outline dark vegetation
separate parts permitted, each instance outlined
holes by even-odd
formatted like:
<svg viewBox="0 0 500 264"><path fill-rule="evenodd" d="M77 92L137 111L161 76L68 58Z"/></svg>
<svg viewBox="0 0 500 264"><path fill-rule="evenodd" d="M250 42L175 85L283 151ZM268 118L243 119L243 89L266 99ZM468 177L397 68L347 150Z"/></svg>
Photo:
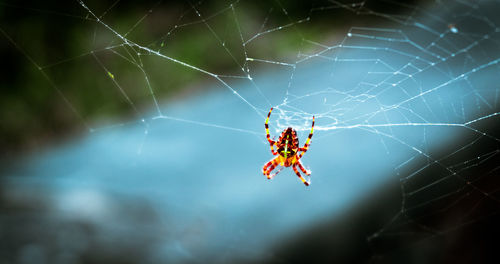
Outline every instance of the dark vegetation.
<svg viewBox="0 0 500 264"><path fill-rule="evenodd" d="M139 67L117 55L121 54L140 63L147 74L153 90L160 103L184 91L213 86L214 80L205 75L159 58L127 45L110 50L106 48L123 43L98 23L75 1L8 1L0 4L2 39L0 43L0 52L3 62L2 94L0 101L2 128L0 132L0 156L6 158L18 153L42 148L49 142L55 143L71 135L85 133L91 128L107 123L142 118L154 105L142 71ZM200 23L189 1L120 1L114 6L115 1L97 1L89 0L84 3L107 24L136 43L200 68L219 74L241 74L240 66L245 62L240 38L230 6L232 2L245 39L261 31L289 24L310 17L309 21L272 34L245 47L251 57L282 61L293 61L298 51L305 52L310 48L301 40L306 39L329 43L336 34L344 34L353 23L360 26L381 22L380 18L368 16L358 16L347 10L322 8L332 5L327 1L205 1L193 3L235 57L231 58L204 23ZM396 5L380 1L369 1L365 4L373 9L391 13L406 12L410 10L403 5L408 1ZM133 102L137 113L115 85L100 63L111 73ZM144 53L141 57L130 55L138 52ZM135 25L146 14L146 19ZM282 7L288 11L286 16L282 11ZM212 18L219 10L224 12ZM187 23L194 24L174 28Z"/></svg>

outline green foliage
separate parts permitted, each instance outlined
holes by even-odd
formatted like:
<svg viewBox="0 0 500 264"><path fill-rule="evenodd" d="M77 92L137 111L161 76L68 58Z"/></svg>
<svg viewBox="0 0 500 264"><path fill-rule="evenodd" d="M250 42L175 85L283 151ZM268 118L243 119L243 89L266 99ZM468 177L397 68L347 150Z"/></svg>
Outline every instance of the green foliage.
<svg viewBox="0 0 500 264"><path fill-rule="evenodd" d="M6 32L4 41L0 43L0 51L9 68L3 72L7 75L0 103L3 128L0 132L0 148L8 150L17 149L21 147L35 148L49 140L79 131L84 131L101 120L138 118L150 112L153 100L150 89L160 103L188 87L208 87L213 78L207 75L148 52L133 45L126 44L109 29L97 21L75 1L59 3L26 3L30 8L7 4L0 6L2 29ZM298 22L310 16L311 3L285 3L262 1L217 1L196 3L195 8L202 16L198 16L191 5L183 1L158 4L138 2L132 3L110 1L83 1L107 25L132 42L179 61L215 74L246 75L241 70L247 62L245 56L286 62L296 60L298 52L307 52L308 48L303 39L323 40L331 36L335 23L323 23L325 18L321 13L316 14L314 22ZM273 30L271 34L263 34L245 45L241 43L268 30ZM286 28L274 31L282 25Z"/></svg>

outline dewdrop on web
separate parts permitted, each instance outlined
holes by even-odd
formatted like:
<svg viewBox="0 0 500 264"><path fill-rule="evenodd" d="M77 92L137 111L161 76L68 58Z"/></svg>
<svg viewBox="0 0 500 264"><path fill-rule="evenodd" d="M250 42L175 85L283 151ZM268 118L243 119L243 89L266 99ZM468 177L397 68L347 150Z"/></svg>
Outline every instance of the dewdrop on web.
<svg viewBox="0 0 500 264"><path fill-rule="evenodd" d="M450 31L451 32L455 34L458 33L458 30L455 24L449 24L448 27Z"/></svg>

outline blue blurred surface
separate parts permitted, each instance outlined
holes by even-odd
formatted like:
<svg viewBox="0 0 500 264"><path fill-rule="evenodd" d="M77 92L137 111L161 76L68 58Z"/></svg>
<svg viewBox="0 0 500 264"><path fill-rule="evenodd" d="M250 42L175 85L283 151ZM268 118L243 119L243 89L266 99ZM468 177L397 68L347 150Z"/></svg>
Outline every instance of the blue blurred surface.
<svg viewBox="0 0 500 264"><path fill-rule="evenodd" d="M267 248L327 217L338 215L358 203L387 181L398 181L393 168L416 154L414 150L396 141L362 129L346 129L335 131L316 131L310 149L303 158L303 164L312 170L312 185L307 188L298 179L290 168L285 169L269 182L261 172L261 166L272 157L265 139L264 120L250 108L225 90L213 90L171 104L162 110L169 115L214 124L216 119L225 125L245 130L249 133L160 118L148 121L147 130L142 122L106 129L92 133L77 141L37 154L21 163L23 168L14 171L10 178L12 184L46 187L56 198L59 210L106 224L112 224L120 219L104 217L113 209L105 198L107 194L121 194L150 202L164 222L168 235L159 230L149 230L160 235L162 247L155 254L175 260L218 256L224 251L227 257L244 256L251 258L268 257ZM296 75L295 84L308 83L311 87L317 82L320 87L327 81L319 78L310 79L311 74L306 71ZM267 77L267 85L259 85L262 89L271 93L277 75ZM310 70L319 76L330 76L319 72L329 70L323 63ZM258 101L250 97L252 86L237 87L250 101ZM432 133L432 139L444 142L444 133ZM307 132L300 132L301 145L307 136ZM338 75L348 80L353 77L347 73ZM318 127L323 126L321 115L317 120ZM279 116L272 114L271 124ZM419 133L418 128L413 128L414 133ZM264 115L268 109L261 109ZM272 129L274 136L279 134Z"/></svg>

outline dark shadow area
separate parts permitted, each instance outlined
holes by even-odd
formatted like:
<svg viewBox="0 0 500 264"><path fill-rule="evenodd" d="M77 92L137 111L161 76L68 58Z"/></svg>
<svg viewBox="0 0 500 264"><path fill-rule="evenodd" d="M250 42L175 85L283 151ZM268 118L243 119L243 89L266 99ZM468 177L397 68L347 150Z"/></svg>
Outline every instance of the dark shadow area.
<svg viewBox="0 0 500 264"><path fill-rule="evenodd" d="M311 223L310 227L295 234L291 234L288 238L283 240L283 243L271 249L273 257L264 263L359 263L366 262L372 259L373 253L368 239L369 235L378 231L390 219L400 211L400 189L398 181L394 181L386 186L383 190L378 191L370 195L372 198L348 211L343 213L343 216L331 216L331 218L323 220L318 223Z"/></svg>
<svg viewBox="0 0 500 264"><path fill-rule="evenodd" d="M450 146L431 152L438 161L452 169L448 176L438 173L439 169L432 165L428 166L410 179L389 182L384 188L372 194L363 202L354 207L342 217L334 216L318 225L311 226L308 230L292 235L281 244L272 249L273 255L266 263L458 263L498 263L498 241L500 234L500 157L498 153L499 143L491 144L491 137L500 138L500 131L498 125L499 117L474 125L475 129L489 131L490 135L483 137L474 135L477 139L471 142L471 138L463 136ZM403 178L419 167L415 167L402 174ZM457 151L456 146L468 146L461 151ZM476 153L490 153L478 157ZM428 162L420 159L421 164Z"/></svg>

